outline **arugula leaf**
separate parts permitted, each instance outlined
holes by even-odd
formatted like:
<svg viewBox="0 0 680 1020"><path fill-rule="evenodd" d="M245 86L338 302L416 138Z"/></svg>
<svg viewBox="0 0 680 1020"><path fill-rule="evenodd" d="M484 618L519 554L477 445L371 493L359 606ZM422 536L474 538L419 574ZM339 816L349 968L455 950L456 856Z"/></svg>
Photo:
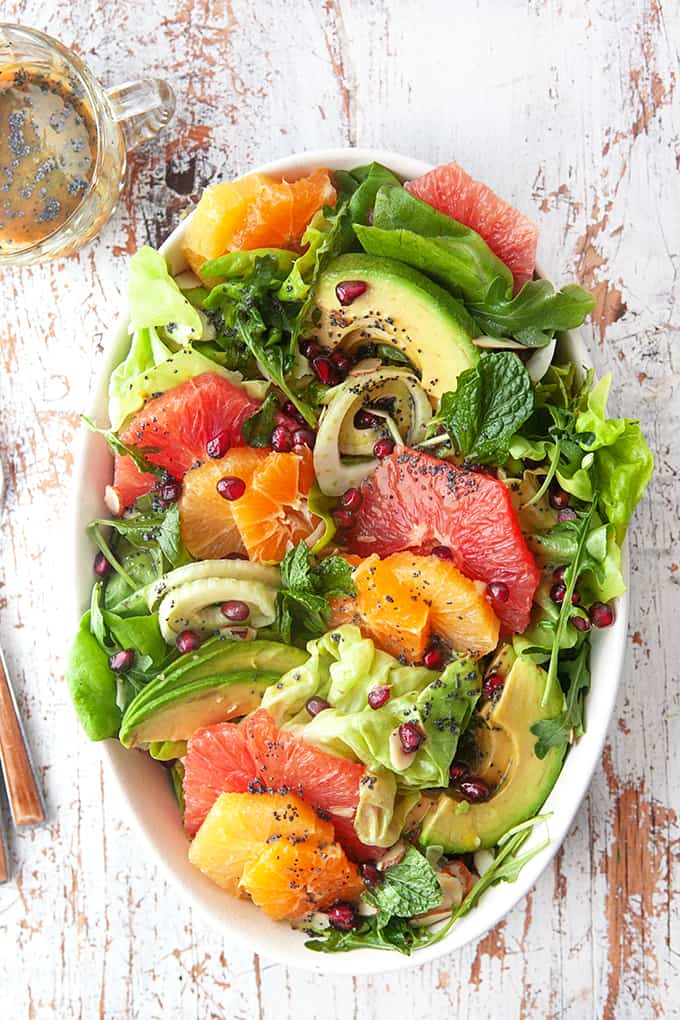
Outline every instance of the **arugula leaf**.
<svg viewBox="0 0 680 1020"><path fill-rule="evenodd" d="M316 565L312 554L305 543L301 542L287 554L281 565L282 588L277 595L277 616L275 626L284 643L292 643L294 630L296 642L304 642L325 633L330 615L329 597L356 594L351 577L351 568L342 557L328 557Z"/></svg>
<svg viewBox="0 0 680 1020"><path fill-rule="evenodd" d="M581 645L575 658L559 662L564 679L563 686L566 696L565 710L555 719L538 721L530 729L538 738L535 747L536 756L543 759L551 747L566 747L584 734L584 702L590 687L591 680L589 666L590 642L588 637Z"/></svg>
<svg viewBox="0 0 680 1020"><path fill-rule="evenodd" d="M548 343L554 333L580 326L595 306L594 295L578 285L571 284L556 292L548 280L533 280L526 283L515 297L509 300L499 286L492 286L482 302L470 302L468 308L482 330L491 336L500 337L511 336L528 347L541 347Z"/></svg>
<svg viewBox="0 0 680 1020"><path fill-rule="evenodd" d="M127 445L120 439L114 431L100 428L87 416L81 414L81 419L88 429L98 434L102 435L113 452L121 456L128 456L132 459L139 471L152 474L160 479L163 472L160 467L149 462L146 457L145 453L157 452L157 448L141 448Z"/></svg>
<svg viewBox="0 0 680 1020"><path fill-rule="evenodd" d="M308 933L320 936L305 942L305 947L313 951L327 953L346 952L354 949L369 948L383 950L395 950L408 956L415 949L430 943L430 935L425 929L414 927L404 918L392 917L385 924L381 923L379 917L369 917L362 920L358 927L348 932L343 932L331 928L320 931L307 929Z"/></svg>
<svg viewBox="0 0 680 1020"><path fill-rule="evenodd" d="M275 393L270 391L257 412L243 422L241 430L244 440L248 446L257 448L270 446L272 434L274 426L276 413L279 407L279 403Z"/></svg>
<svg viewBox="0 0 680 1020"><path fill-rule="evenodd" d="M532 413L534 405L533 389L526 369L517 355L511 352L483 352L476 367L467 370L458 377L456 391L443 394L437 423L443 423L456 447L467 459L479 463L498 463L506 458L513 435Z"/></svg>
<svg viewBox="0 0 680 1020"><path fill-rule="evenodd" d="M442 898L442 892L434 869L423 855L413 847L410 847L402 860L385 871L382 883L374 889L365 893L363 899L379 909L384 921L394 916L408 918L428 911L440 905Z"/></svg>

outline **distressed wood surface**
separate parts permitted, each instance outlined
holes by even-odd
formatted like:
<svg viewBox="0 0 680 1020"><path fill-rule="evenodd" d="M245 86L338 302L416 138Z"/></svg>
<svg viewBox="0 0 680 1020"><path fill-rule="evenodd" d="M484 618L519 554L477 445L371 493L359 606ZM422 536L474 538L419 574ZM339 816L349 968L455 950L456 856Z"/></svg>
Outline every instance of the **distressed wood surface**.
<svg viewBox="0 0 680 1020"><path fill-rule="evenodd" d="M1 17L39 27L78 49L107 84L145 74L167 76L178 93L177 117L158 143L131 157L128 187L120 208L97 242L69 261L3 274L0 283L0 450L8 482L0 533L0 631L46 794L50 822L45 828L8 834L16 884L0 887L0 984L3 1016L14 1018L329 1018L643 1018L679 1016L678 852L680 595L678 314L680 247L678 61L680 14L677 3L645 0L571 1L317 0L166 0L162 3L2 0ZM87 745L77 727L62 679L62 658L71 624L64 611L64 522L71 509L72 441L102 354L100 342L124 290L126 257L142 242L159 243L205 184L298 149L347 144L378 145L437 162L455 158L536 219L541 228L540 260L557 282L577 277L598 293L594 325L587 330L598 368L613 370L615 411L641 418L657 457L657 473L631 534L631 614L625 673L601 765L564 847L527 899L475 946L397 975L319 979L260 959L214 934L167 886L122 817L95 748Z"/></svg>

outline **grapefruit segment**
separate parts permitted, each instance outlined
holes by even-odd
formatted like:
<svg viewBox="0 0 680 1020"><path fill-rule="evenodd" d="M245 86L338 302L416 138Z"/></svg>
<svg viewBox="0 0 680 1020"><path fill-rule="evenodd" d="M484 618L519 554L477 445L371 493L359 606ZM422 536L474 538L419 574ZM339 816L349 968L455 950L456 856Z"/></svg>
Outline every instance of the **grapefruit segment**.
<svg viewBox="0 0 680 1020"><path fill-rule="evenodd" d="M297 797L289 795L267 794L259 796L247 793L222 793L218 797L196 835L189 849L189 860L219 886L233 894L237 894L243 870L247 863L255 858L268 841L292 839L304 841L310 839L331 844L334 838L333 826L319 817L314 810Z"/></svg>
<svg viewBox="0 0 680 1020"><path fill-rule="evenodd" d="M525 216L484 184L472 178L455 162L439 167L404 185L407 190L436 209L479 233L493 251L512 271L517 289L532 277L535 269L538 228Z"/></svg>
<svg viewBox="0 0 680 1020"><path fill-rule="evenodd" d="M497 479L484 474L459 468L452 464L402 446L381 461L375 471L362 485L362 502L347 541L349 551L364 556L373 553L383 557L406 550L428 553L436 546L446 546L452 551L452 562L466 577L484 582L501 581L509 588L508 601L493 606L504 633L522 633L528 626L533 599L540 577L540 572L522 534L507 487Z"/></svg>

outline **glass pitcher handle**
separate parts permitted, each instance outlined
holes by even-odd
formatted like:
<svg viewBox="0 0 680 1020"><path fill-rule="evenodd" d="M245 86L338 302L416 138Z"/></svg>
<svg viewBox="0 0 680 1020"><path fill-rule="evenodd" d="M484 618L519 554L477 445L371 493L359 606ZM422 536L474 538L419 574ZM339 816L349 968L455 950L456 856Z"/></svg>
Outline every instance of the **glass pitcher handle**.
<svg viewBox="0 0 680 1020"><path fill-rule="evenodd" d="M173 116L175 109L175 95L170 85L162 79L139 79L106 90L114 120L121 126L127 149L133 149L155 137Z"/></svg>

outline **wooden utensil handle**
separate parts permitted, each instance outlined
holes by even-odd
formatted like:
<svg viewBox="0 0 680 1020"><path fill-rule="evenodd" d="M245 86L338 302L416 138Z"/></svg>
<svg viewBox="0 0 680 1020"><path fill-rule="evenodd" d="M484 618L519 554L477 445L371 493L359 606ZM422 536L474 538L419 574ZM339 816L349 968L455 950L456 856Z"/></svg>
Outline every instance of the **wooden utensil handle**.
<svg viewBox="0 0 680 1020"><path fill-rule="evenodd" d="M0 753L6 788L15 826L25 826L39 824L45 820L41 796L38 789L2 656L0 654Z"/></svg>

